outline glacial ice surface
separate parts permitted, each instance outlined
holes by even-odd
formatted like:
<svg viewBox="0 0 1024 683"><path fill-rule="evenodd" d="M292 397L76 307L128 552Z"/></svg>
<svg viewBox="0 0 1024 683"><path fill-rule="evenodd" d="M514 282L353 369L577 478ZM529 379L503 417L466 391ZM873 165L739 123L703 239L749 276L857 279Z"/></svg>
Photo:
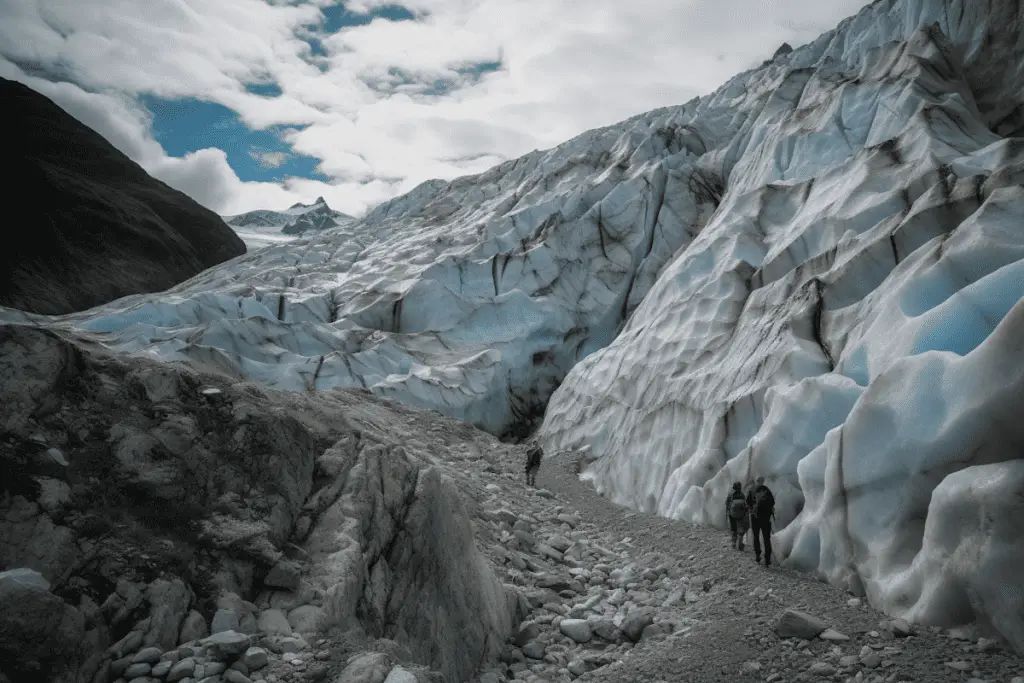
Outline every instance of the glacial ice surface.
<svg viewBox="0 0 1024 683"><path fill-rule="evenodd" d="M465 419L495 433L521 432L548 406L540 434L549 450L588 447L595 460L586 474L598 489L622 504L723 527L721 500L731 482L764 474L779 497L777 546L781 559L864 595L890 613L940 625L978 619L1024 649L1020 512L1024 440L1024 166L1024 13L1014 0L879 0L815 41L738 76L707 97L645 114L453 182L431 181L353 221L237 258L163 293L129 297L80 314L48 318L0 308L0 323L44 325L93 339L116 352L153 355L296 392L350 386Z"/></svg>
<svg viewBox="0 0 1024 683"><path fill-rule="evenodd" d="M623 505L725 528L724 499L732 483L764 475L777 496L776 552L787 565L818 573L894 615L943 626L977 621L1024 650L1024 362L1024 106L1024 10L1014 2L876 2L828 35L730 83L701 102L700 124L717 132L740 120L740 127L701 159L714 159L725 189L719 208L688 245L677 251L612 344L577 363L551 398L541 432L547 446L560 449L588 446L596 459L585 474L600 491Z"/></svg>

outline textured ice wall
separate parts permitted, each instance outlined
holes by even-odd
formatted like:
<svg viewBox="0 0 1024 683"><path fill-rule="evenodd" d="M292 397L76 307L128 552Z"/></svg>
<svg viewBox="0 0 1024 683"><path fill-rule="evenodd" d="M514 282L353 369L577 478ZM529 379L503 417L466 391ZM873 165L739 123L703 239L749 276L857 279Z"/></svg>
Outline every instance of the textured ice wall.
<svg viewBox="0 0 1024 683"><path fill-rule="evenodd" d="M541 431L550 448L590 446L597 459L587 473L597 488L621 504L723 527L722 501L731 483L764 475L779 497L777 550L789 565L820 573L890 612L937 625L982 621L1024 650L1024 537L1022 530L1024 415L1024 123L1024 10L1016 2L879 2L815 42L753 74L743 74L707 100L732 97L733 112L749 122L714 152L726 189L719 208L694 241L676 254L613 344L579 362L552 397Z"/></svg>
<svg viewBox="0 0 1024 683"><path fill-rule="evenodd" d="M684 123L693 118L696 102L685 108L653 112L608 129L592 131L553 150L533 153L474 177L430 182L366 215L361 221L287 244L269 246L158 295L125 299L81 315L32 321L90 331L111 348L199 364L289 390L365 387L377 394L463 418L497 433L526 424L541 412L552 391L578 359L608 343L653 284L660 269L703 225L717 207L723 180L699 163L707 147L706 136ZM0 309L0 320L21 321L28 316Z"/></svg>

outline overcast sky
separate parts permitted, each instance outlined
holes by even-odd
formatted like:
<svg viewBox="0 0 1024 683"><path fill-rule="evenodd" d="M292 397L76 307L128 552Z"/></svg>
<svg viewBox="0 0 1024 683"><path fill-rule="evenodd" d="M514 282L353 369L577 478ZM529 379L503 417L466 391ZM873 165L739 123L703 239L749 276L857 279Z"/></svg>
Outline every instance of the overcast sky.
<svg viewBox="0 0 1024 683"><path fill-rule="evenodd" d="M862 0L407 0L403 2L308 0L0 0L0 76L21 81L50 97L152 173L219 213L230 214L257 208L282 208L323 195L332 207L355 215L428 179L477 173L505 159L553 146L585 130L709 92L736 73L768 59L781 43L804 44L859 9Z"/></svg>

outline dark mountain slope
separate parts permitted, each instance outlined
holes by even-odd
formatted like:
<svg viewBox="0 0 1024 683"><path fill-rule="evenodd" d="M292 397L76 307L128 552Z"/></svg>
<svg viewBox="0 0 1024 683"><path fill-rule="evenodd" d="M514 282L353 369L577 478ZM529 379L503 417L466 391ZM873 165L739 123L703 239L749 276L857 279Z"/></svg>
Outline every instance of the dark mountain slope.
<svg viewBox="0 0 1024 683"><path fill-rule="evenodd" d="M9 134L12 174L4 184L3 248L0 252L0 305L41 313L56 314L82 310L126 295L166 289L209 267L246 252L243 243L216 214L151 176L100 136L44 96L19 83L0 78L0 124Z"/></svg>

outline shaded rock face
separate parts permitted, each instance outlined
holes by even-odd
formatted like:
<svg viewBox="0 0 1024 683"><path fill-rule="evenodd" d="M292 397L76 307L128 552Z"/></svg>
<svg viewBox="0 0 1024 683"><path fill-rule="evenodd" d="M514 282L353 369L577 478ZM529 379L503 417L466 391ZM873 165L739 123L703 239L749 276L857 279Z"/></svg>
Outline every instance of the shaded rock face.
<svg viewBox="0 0 1024 683"><path fill-rule="evenodd" d="M143 169L44 96L19 83L0 78L0 124L13 133L5 146L17 171L7 183L10 201L6 203L8 232L0 258L0 305L36 312L55 314L81 310L127 295L162 290L178 284L202 270L244 253L244 244L216 215L180 192L149 176Z"/></svg>
<svg viewBox="0 0 1024 683"><path fill-rule="evenodd" d="M231 628L256 633L272 622L275 636L312 635L330 629L358 629L375 638L387 637L405 646L414 661L440 671L449 680L465 680L481 660L495 655L509 632L515 604L476 550L470 522L459 498L433 467L377 435L360 434L344 416L361 398L343 391L311 396L272 392L152 361L113 358L86 342L23 326L0 326L0 463L5 473L0 505L0 568L31 568L52 584L51 591L19 580L50 602L51 622L65 605L82 609L74 628L87 634L78 674L84 682L107 660L119 660L143 647L169 648L204 635L214 617L231 616ZM12 633L23 629L0 612L0 647L21 647ZM39 502L49 479L66 484L68 494L44 508ZM50 452L59 449L63 465Z"/></svg>

